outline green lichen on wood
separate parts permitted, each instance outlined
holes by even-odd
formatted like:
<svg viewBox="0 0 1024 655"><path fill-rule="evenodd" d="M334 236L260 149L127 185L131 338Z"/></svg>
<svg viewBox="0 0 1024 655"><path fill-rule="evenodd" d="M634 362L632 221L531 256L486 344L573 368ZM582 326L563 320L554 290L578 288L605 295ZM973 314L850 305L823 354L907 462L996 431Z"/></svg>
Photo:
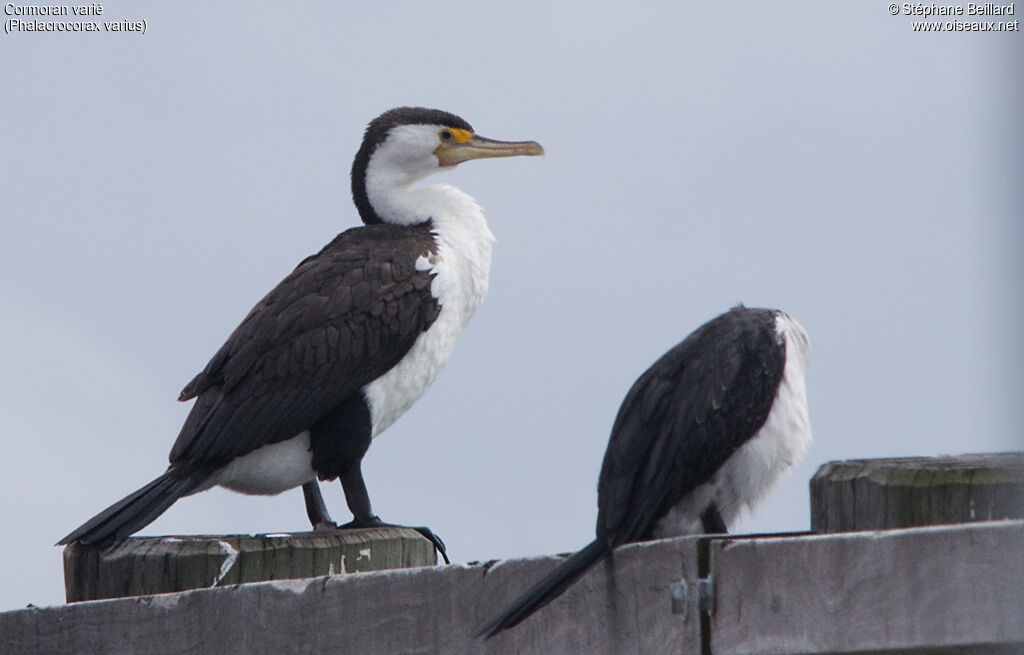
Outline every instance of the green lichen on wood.
<svg viewBox="0 0 1024 655"><path fill-rule="evenodd" d="M818 532L828 532L896 528L1014 518L1024 518L1024 453L998 453L992 454L929 458L923 457L830 462L819 468L811 483L812 529Z"/></svg>

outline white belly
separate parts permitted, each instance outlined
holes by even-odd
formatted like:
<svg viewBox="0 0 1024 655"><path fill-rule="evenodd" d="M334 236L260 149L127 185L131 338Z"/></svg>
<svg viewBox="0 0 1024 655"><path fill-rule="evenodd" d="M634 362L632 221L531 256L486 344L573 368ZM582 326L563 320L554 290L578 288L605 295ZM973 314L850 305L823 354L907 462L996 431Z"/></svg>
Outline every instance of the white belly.
<svg viewBox="0 0 1024 655"><path fill-rule="evenodd" d="M263 495L274 495L316 479L317 475L312 466L312 453L310 449L310 435L308 431L304 431L291 439L262 447L235 459L217 471L199 488L191 493L196 493L216 485L225 487L241 493Z"/></svg>

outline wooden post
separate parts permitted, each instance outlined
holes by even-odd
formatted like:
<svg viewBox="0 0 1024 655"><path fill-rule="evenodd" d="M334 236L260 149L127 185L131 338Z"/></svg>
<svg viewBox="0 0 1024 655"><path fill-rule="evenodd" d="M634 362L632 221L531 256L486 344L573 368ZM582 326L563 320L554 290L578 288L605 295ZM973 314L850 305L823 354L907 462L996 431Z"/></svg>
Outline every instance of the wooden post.
<svg viewBox="0 0 1024 655"><path fill-rule="evenodd" d="M822 465L810 482L811 508L811 530L817 533L900 528L1024 517L1024 452L936 457L923 457L835 461Z"/></svg>
<svg viewBox="0 0 1024 655"><path fill-rule="evenodd" d="M153 594L253 582L367 571L435 565L437 560L432 544L411 528L386 527L355 530L283 534L168 537L133 537L108 550L74 544L64 550L66 598L68 602Z"/></svg>

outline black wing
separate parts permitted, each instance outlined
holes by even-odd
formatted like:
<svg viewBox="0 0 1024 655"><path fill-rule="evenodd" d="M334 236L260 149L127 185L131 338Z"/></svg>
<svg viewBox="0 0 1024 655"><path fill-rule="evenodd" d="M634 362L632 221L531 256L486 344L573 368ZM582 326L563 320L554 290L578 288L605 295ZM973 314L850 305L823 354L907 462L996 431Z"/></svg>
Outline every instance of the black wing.
<svg viewBox="0 0 1024 655"><path fill-rule="evenodd" d="M186 386L179 399L198 398L170 453L171 463L215 467L262 446L291 438L316 422L351 395L395 365L436 318L441 308L429 290L433 274L415 268L418 257L436 255L436 245L428 223L412 227L383 224L354 228L339 235L318 253L306 259L254 307L201 373Z"/></svg>
<svg viewBox="0 0 1024 655"><path fill-rule="evenodd" d="M688 493L711 478L717 469L763 425L771 408L784 369L785 343L775 332L775 311L738 307L706 323L654 363L632 386L617 414L599 478L597 537L614 545L648 538L657 521Z"/></svg>

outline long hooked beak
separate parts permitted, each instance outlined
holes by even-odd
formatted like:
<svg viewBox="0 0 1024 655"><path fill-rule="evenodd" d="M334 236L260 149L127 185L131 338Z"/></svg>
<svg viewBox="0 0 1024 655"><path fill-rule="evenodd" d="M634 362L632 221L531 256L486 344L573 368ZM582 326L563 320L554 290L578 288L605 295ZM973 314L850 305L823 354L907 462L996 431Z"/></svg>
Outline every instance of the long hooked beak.
<svg viewBox="0 0 1024 655"><path fill-rule="evenodd" d="M472 134L467 140L461 141L454 139L450 142L443 142L435 149L434 153L442 167L454 166L468 160L484 158L520 156L540 156L545 154L543 147L535 141L525 141L511 142L494 140Z"/></svg>

